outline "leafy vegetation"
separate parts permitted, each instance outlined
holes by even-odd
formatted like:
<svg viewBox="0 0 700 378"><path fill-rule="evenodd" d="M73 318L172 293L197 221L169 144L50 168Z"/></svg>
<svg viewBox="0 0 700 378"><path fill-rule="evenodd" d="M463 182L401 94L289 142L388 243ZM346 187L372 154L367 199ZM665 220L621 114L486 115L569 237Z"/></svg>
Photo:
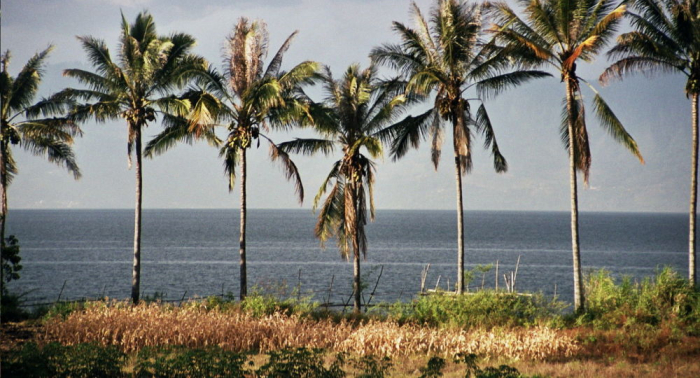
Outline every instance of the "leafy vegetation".
<svg viewBox="0 0 700 378"><path fill-rule="evenodd" d="M414 322L418 324L428 324L434 326L440 326L466 328L482 328L489 329L495 327L533 326L539 324L545 324L559 318L564 304L556 301L547 301L542 294L526 295L491 291L476 292L459 296L447 295L432 295L422 296L410 303L399 302L392 306L390 313L392 317L402 322Z"/></svg>
<svg viewBox="0 0 700 378"><path fill-rule="evenodd" d="M613 329L626 328L643 325L656 328L667 326L676 329L684 334L700 335L700 291L690 286L687 281L669 268L664 268L653 278L647 278L640 282L632 282L631 278L625 276L617 283L609 271L601 270L590 275L586 282L586 290L588 297L586 312L576 319L578 324L589 324L598 329Z"/></svg>
<svg viewBox="0 0 700 378"><path fill-rule="evenodd" d="M173 378L196 377L238 377L339 378L350 376L368 378L382 378L391 375L392 365L391 359L372 356L352 357L345 353L336 354L330 363L325 363L326 353L320 349L296 348L269 352L267 361L257 368L248 355L227 351L217 347L202 349L190 349L179 347L167 347L147 348L131 355L124 353L113 347L106 347L95 344L81 344L66 346L56 343L51 343L41 346L34 343L29 343L2 353L2 370L5 375L30 378L49 377L165 377ZM476 355L466 355L456 362L466 361L465 376L481 378L516 378L523 377L515 368L505 365L480 369L476 363ZM440 377L446 360L434 356L421 371L421 377Z"/></svg>

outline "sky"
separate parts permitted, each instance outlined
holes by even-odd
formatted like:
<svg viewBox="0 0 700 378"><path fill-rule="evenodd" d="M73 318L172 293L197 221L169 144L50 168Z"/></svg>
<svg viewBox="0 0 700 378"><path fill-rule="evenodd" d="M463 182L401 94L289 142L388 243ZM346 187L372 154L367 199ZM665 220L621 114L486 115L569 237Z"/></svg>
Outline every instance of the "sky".
<svg viewBox="0 0 700 378"><path fill-rule="evenodd" d="M223 42L240 17L264 20L269 28L271 57L291 32L300 31L285 56L282 70L309 59L329 65L337 77L351 64L369 65L368 52L378 44L399 42L398 37L391 29L392 20L411 25L408 0L213 0L204 2L173 0L2 0L0 46L12 52L11 73L13 77L33 54L53 44L39 96L47 96L66 87L80 87L76 81L60 75L67 68L91 69L76 36L93 36L104 40L115 55L122 13L131 23L139 12L147 9L154 17L159 35L183 31L196 37L198 44L193 51L221 68ZM592 156L590 186L579 190L579 211L654 212L686 212L689 200L691 135L689 102L684 93L684 76L666 75L653 78L634 76L601 88L596 79L610 63L601 55L595 62L579 64L578 74L596 86L636 141L646 162L643 166L629 151L614 142L599 125L592 114L587 117ZM523 85L485 102L501 151L509 163L508 173L495 174L489 152L483 149L481 138L474 142L474 169L464 179L465 210L548 211L568 211L570 207L568 156L558 134L564 86L556 76ZM84 135L73 145L83 177L77 181L62 168L20 150L14 150L20 172L8 191L10 209L105 208L134 208L134 171L127 167L126 141L127 135L125 122L89 123L82 125ZM179 145L154 159L144 159L144 208L239 208L239 187L230 194L217 149L201 143L193 145ZM429 143L424 143L396 163L387 155L377 161L375 203L378 209L455 209L455 171L447 133L440 167L436 171L431 164ZM248 208L299 208L292 183L286 182L281 167L269 161L267 146L249 152ZM337 157L294 157L307 192L302 208L311 209L314 196ZM310 130L296 130L289 133L270 133L276 142L315 135ZM162 129L154 122L144 132L147 141ZM426 15L434 1L420 0L416 2ZM593 97L593 93L584 89L584 96Z"/></svg>

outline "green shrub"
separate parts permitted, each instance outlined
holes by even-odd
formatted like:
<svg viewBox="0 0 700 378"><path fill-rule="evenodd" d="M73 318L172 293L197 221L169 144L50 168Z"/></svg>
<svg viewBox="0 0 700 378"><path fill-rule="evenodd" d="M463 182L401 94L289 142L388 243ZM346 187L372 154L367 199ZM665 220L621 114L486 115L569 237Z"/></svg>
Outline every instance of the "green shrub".
<svg viewBox="0 0 700 378"><path fill-rule="evenodd" d="M58 302L48 308L43 316L44 319L47 320L56 317L60 317L64 319L72 313L76 311L80 311L84 310L88 302L80 301L71 301L69 302ZM99 303L97 302L89 302L92 303ZM44 313L44 310L40 311Z"/></svg>
<svg viewBox="0 0 700 378"><path fill-rule="evenodd" d="M223 377L245 377L244 367L247 357L243 354L223 350L219 348L197 349L190 349L183 347L159 347L157 348L145 348L138 353L136 366L134 370L137 377Z"/></svg>
<svg viewBox="0 0 700 378"><path fill-rule="evenodd" d="M269 353L270 358L268 362L256 371L256 376L261 378L294 377L317 378L329 378L344 377L345 375L342 369L343 359L341 356L337 357L330 367L326 368L323 361L323 350L317 349L297 348L299 349L286 349L279 351Z"/></svg>
<svg viewBox="0 0 700 378"><path fill-rule="evenodd" d="M241 308L256 317L259 317L276 313L308 315L314 312L318 307L318 303L312 301L312 295L303 296L298 294L296 289L288 295L280 289L275 293L264 291L260 288L254 287L251 292L241 303Z"/></svg>
<svg viewBox="0 0 700 378"><path fill-rule="evenodd" d="M3 353L1 370L6 376L15 377L121 377L126 375L120 370L126 356L115 347L104 347L92 344L80 344L73 346L63 346L57 343L51 343L39 348L35 343L28 343L20 348Z"/></svg>
<svg viewBox="0 0 700 378"><path fill-rule="evenodd" d="M667 267L658 272L653 278L646 278L641 282L633 283L629 277L623 277L618 284L609 271L603 270L596 271L588 276L585 282L586 297L586 311L575 320L581 325L590 325L600 329L612 329L627 326L633 326L637 325L658 327L662 325L681 329L685 332L696 334L700 323L700 292L689 285L688 281L671 269Z"/></svg>
<svg viewBox="0 0 700 378"><path fill-rule="evenodd" d="M478 292L456 296L452 295L433 295L423 296L410 303L397 303L390 309L390 316L402 322L411 321L423 324L452 326L464 328L479 327L490 328L500 326L528 326L556 318L562 306L559 302L547 302L541 294L529 296L485 290Z"/></svg>
<svg viewBox="0 0 700 378"><path fill-rule="evenodd" d="M387 357L380 358L380 359L375 356L363 356L350 362L352 366L360 372L356 377L361 378L383 378L387 375L388 371L392 366L391 360Z"/></svg>
<svg viewBox="0 0 700 378"><path fill-rule="evenodd" d="M3 322L15 322L27 319L29 317L29 313L21 307L23 303L22 295L18 295L10 293L7 291L2 295L1 300L2 311L0 319Z"/></svg>
<svg viewBox="0 0 700 378"><path fill-rule="evenodd" d="M418 370L422 373L419 378L435 378L443 376L442 370L446 364L445 359L435 356L430 358L426 366Z"/></svg>

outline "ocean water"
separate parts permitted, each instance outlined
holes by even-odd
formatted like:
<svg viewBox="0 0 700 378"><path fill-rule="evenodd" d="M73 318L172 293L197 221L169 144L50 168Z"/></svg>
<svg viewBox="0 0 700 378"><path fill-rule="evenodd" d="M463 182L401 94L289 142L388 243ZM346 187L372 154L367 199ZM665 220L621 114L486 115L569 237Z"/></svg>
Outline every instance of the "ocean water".
<svg viewBox="0 0 700 378"><path fill-rule="evenodd" d="M36 303L87 297L129 298L130 293L133 235L133 210L12 210L8 218L8 235L15 234L20 242L23 268L20 281L11 282L10 289L25 294L26 301ZM238 210L144 210L142 235L142 291L144 295L163 294L170 300L239 291L238 241L239 215ZM572 267L569 214L565 212L509 212L465 211L465 260L468 269L480 265L499 263L499 286L504 287L502 274L513 271L520 255L517 290L540 292L568 301L572 299ZM375 222L367 225L369 251L362 265L363 276L369 286L367 294L377 285L372 303L411 300L420 289L421 270L430 263L426 288L454 286L456 278L456 215L454 211L379 210ZM342 260L333 240L322 249L313 234L316 216L309 210L248 210L248 285L273 290L301 288L301 292L321 301L346 302L352 293L352 263ZM660 267L669 266L687 276L687 215L681 214L606 213L581 213L580 218L581 253L584 272L605 268L617 275L629 275L636 279L652 276ZM495 286L495 273L493 268L485 277L477 275L470 288Z"/></svg>

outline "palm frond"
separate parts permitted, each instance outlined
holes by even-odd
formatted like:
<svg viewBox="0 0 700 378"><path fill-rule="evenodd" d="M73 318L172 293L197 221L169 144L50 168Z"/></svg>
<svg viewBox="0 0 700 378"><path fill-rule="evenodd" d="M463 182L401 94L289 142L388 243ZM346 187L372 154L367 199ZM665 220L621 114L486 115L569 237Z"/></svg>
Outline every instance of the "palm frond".
<svg viewBox="0 0 700 378"><path fill-rule="evenodd" d="M313 155L320 152L327 156L333 152L334 148L334 142L330 140L305 138L304 139L296 138L294 140L281 143L277 145L279 149L286 152L307 155Z"/></svg>
<svg viewBox="0 0 700 378"><path fill-rule="evenodd" d="M588 185L591 163L592 159L585 119L585 107L580 91L575 91L572 97L571 105L571 115L569 115L566 97L563 101L562 119L560 131L560 136L565 149L570 152L569 146L572 141L574 144L574 164L576 169L584 174L584 184ZM573 129L573 135L569 135L569 124L571 118Z"/></svg>
<svg viewBox="0 0 700 378"><path fill-rule="evenodd" d="M408 116L391 126L385 128L373 135L386 144L391 144L391 148L390 153L394 162L404 156L408 151L410 147L417 148L422 140L428 135L429 128L433 121L435 109L429 109L428 111L416 116Z"/></svg>
<svg viewBox="0 0 700 378"><path fill-rule="evenodd" d="M338 237L339 246L345 239L343 233L337 231L344 228L344 210L343 201L345 189L343 182L336 180L335 184L324 202L320 210L317 223L315 229L315 235L321 242L321 246L325 248L325 241L334 235ZM344 248L341 248L341 253L347 256L347 243L345 243ZM326 185L321 188L325 191Z"/></svg>
<svg viewBox="0 0 700 378"><path fill-rule="evenodd" d="M79 179L81 175L79 168L75 159L74 153L69 144L56 139L44 137L33 137L33 138L22 139L22 147L31 153L38 156L45 156L49 162L62 166L72 173L75 179Z"/></svg>
<svg viewBox="0 0 700 378"><path fill-rule="evenodd" d="M275 77L278 75L282 62L283 56L289 48L293 40L298 33L299 30L295 31L287 38L273 58L270 62L264 76L271 76Z"/></svg>
<svg viewBox="0 0 700 378"><path fill-rule="evenodd" d="M179 117L168 114L164 114L162 122L165 127L164 130L148 142L144 150L144 154L147 158L162 154L179 143L193 144L197 139L204 139L211 145L215 147L219 146L222 142L216 135L212 127L205 128L203 127L194 132L190 128L191 124L189 120L184 117Z"/></svg>
<svg viewBox="0 0 700 378"><path fill-rule="evenodd" d="M636 142L626 130L620 121L600 95L596 93L593 100L594 106L594 110L597 115L601 125L609 134L613 139L624 146L638 158L641 163L645 162L639 150Z"/></svg>
<svg viewBox="0 0 700 378"><path fill-rule="evenodd" d="M494 160L494 168L496 172L501 173L506 172L508 167L506 160L501 153L498 146L491 122L485 107L482 103L477 111L475 122L476 130L484 135L484 147L488 149L489 147Z"/></svg>
<svg viewBox="0 0 700 378"><path fill-rule="evenodd" d="M24 114L26 118L31 119L41 116L45 117L63 114L69 106L73 105L73 102L64 98L59 95L53 95L48 98L43 98L25 109Z"/></svg>
<svg viewBox="0 0 700 378"><path fill-rule="evenodd" d="M295 187L295 191L299 198L299 203L302 204L304 196L304 190L300 175L296 166L287 153L272 142L267 136L261 134L259 135L268 141L270 145L270 157L273 162L279 160L282 164L285 174L286 180L293 180Z"/></svg>
<svg viewBox="0 0 700 378"><path fill-rule="evenodd" d="M478 97L484 99L494 98L499 95L505 90L516 87L531 80L540 78L551 77L552 75L546 72L541 71L519 70L488 78L487 79L479 81L476 85Z"/></svg>
<svg viewBox="0 0 700 378"><path fill-rule="evenodd" d="M606 85L612 80L620 80L625 76L636 72L640 72L648 77L652 77L658 73L669 73L677 71L678 67L671 62L658 59L636 56L621 59L606 68L599 78L599 80L602 85Z"/></svg>
<svg viewBox="0 0 700 378"><path fill-rule="evenodd" d="M43 75L43 70L46 59L54 46L49 46L48 48L32 56L25 65L12 82L11 96L7 105L2 106L7 106L17 112L21 111L30 106L33 99L36 95Z"/></svg>
<svg viewBox="0 0 700 378"><path fill-rule="evenodd" d="M223 158L224 172L228 180L228 184L229 192L233 191L235 185L236 169L238 164L239 154L239 150L242 150L237 143L229 138L225 143L220 149L219 156Z"/></svg>
<svg viewBox="0 0 700 378"><path fill-rule="evenodd" d="M319 189L314 199L313 208L315 212L317 208L321 198L326 192L329 185L333 179L337 180L341 179L340 171L343 165L341 160L334 162L331 170L322 184Z"/></svg>
<svg viewBox="0 0 700 378"><path fill-rule="evenodd" d="M48 139L54 139L66 143L71 144L75 136L82 136L82 130L73 122L68 118L58 118L36 119L24 121L14 124L22 139L31 139L35 138Z"/></svg>

